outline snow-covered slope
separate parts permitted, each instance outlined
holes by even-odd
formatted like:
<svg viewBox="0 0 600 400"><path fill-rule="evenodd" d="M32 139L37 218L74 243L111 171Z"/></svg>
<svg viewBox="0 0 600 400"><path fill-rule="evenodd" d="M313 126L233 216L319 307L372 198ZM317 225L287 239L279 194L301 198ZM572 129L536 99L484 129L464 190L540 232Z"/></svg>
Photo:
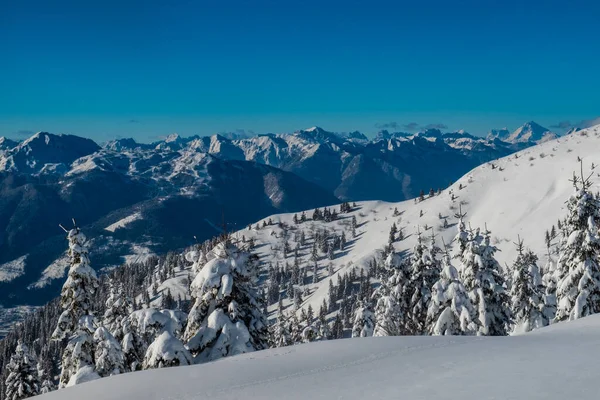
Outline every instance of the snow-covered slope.
<svg viewBox="0 0 600 400"><path fill-rule="evenodd" d="M478 400L483 399L596 399L598 391L597 370L600 345L600 316L596 315L573 322L559 324L525 335L509 337L391 337L336 340L275 349L222 359L216 362L194 366L145 371L111 377L44 395L39 399L50 400L168 399L172 400L235 399L255 400L262 399L397 399L415 400L446 399Z"/></svg>
<svg viewBox="0 0 600 400"><path fill-rule="evenodd" d="M291 266L294 262L293 250L284 256L284 244L286 231L290 248L295 249L300 231L305 231L306 243L299 248L299 264L308 269L302 307L317 310L328 294L329 281L337 282L338 277L355 267L364 268L379 254L388 241L390 228L394 222L403 231L405 239L394 242L395 251L408 255L415 245L418 231L427 240L435 233L437 245L451 244L457 232L458 212L466 213L465 221L474 229L487 227L491 232L492 243L500 249L496 256L502 266L511 265L516 256L515 242L519 236L539 257L541 268L547 263L547 251L543 235L564 216L564 204L572 192L571 176L580 169L578 157L583 158L585 171L591 167L600 165L600 125L548 142L538 145L474 169L441 193L417 202L411 200L398 203L377 202L358 202L351 212L340 214L337 220L329 222L312 220L313 210L306 210L307 221L294 224L294 214L279 214L268 217L234 234L239 239L254 240L255 252L260 256L266 277L268 265ZM317 279L313 280L311 253L314 232L327 231L329 235L346 236L347 243L343 252L336 249L333 260L329 260L326 254L319 252ZM351 235L351 221L353 217L357 220L356 238ZM291 301L287 297L282 300L287 313L292 309ZM277 303L270 305L270 319L276 317ZM594 171L595 186L600 188L600 174ZM179 287L177 293L186 292L187 288ZM329 276L330 264L334 273ZM177 281L167 284L177 286ZM444 229L444 218L448 225Z"/></svg>

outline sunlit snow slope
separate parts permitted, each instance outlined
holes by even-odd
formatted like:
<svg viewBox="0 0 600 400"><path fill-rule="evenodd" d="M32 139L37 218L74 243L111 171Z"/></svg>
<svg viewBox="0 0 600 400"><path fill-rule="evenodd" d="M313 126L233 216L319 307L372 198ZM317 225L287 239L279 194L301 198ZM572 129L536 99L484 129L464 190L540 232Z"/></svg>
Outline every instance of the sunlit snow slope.
<svg viewBox="0 0 600 400"><path fill-rule="evenodd" d="M598 392L598 358L600 354L600 316L592 316L575 322L563 323L521 336L505 337L393 337L337 340L269 350L228 358L216 362L196 366L144 371L104 379L51 393L40 398L45 400L158 399L164 400L243 399L247 400L284 399L393 399L417 400L444 399L478 400L483 399L596 399Z"/></svg>
<svg viewBox="0 0 600 400"><path fill-rule="evenodd" d="M418 230L428 241L433 227L438 245L451 243L457 232L457 219L455 215L461 208L466 214L465 221L473 227L488 228L492 233L492 243L500 249L496 256L502 266L511 265L516 255L515 243L519 235L525 241L525 245L535 251L540 259L539 266L545 266L547 259L543 233L564 216L564 204L574 190L570 181L572 174L580 170L579 157L583 158L584 174L593 174L594 188L600 188L600 168L590 169L592 165L600 166L600 125L561 138L544 143L476 168L441 193L416 204L413 200L397 203L377 202L359 202L352 212L341 214L338 220L330 222L310 220L313 210L305 211L309 220L297 225L293 221L293 214L274 215L265 219L253 224L251 229L244 229L234 234L239 238L254 239L256 246L255 250L264 264L293 264L293 254L283 255L283 231L276 223L284 222L290 226L289 235L290 248L295 248L294 231L304 230L308 240L299 253L302 265L308 267L308 293L305 293L303 307L311 305L316 311L327 296L329 280L349 271L353 266L364 267L386 245L392 223L403 229L406 239L394 243L395 250L409 254L415 244ZM317 283L312 283L311 239L313 231L323 229L340 236L344 231L349 243L343 252L336 251L334 260L328 260L325 254L320 253ZM357 238L351 238L350 221L353 215L358 221ZM182 280L164 283L173 291L186 292L188 287L174 288ZM328 263L333 263L334 276L328 277ZM447 219L449 226L444 229L440 214ZM262 228L263 222L270 219L275 224ZM290 302L286 297L283 301L286 310L290 309ZM270 306L272 319L277 304ZM401 215L393 216L395 207ZM452 194L457 197L452 202Z"/></svg>

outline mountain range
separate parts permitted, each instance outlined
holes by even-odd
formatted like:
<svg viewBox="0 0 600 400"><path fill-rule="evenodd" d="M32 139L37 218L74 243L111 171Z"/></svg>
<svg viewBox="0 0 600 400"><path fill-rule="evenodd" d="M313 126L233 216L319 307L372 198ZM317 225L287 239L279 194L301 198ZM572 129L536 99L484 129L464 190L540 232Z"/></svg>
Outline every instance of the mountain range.
<svg viewBox="0 0 600 400"><path fill-rule="evenodd" d="M0 303L4 306L39 304L56 295L66 264L64 238L58 224L68 225L73 217L93 241L92 263L98 268L108 267L186 246L213 236L223 229L236 230L273 213L293 212L349 201L372 200L399 201L418 196L421 190L444 188L475 166L536 144L539 135L512 135L504 141L499 137L481 138L462 132L443 133L434 129L412 134L382 131L372 140L359 133L338 134L316 127L287 134L272 134L241 138L218 135L186 138L174 135L152 144L137 143L132 139L117 139L101 145L81 137L40 132L21 142L0 138L0 289Z"/></svg>

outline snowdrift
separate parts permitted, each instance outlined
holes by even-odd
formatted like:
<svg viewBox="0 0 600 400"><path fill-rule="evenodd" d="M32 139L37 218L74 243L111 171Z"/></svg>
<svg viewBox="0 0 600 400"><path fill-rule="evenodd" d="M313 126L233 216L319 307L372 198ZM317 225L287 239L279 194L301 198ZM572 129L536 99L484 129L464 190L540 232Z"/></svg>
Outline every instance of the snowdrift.
<svg viewBox="0 0 600 400"><path fill-rule="evenodd" d="M219 361L195 366L143 371L103 379L41 396L41 400L99 400L118 399L141 400L160 399L179 400L262 399L394 399L417 400L442 399L557 399L596 399L598 391L598 358L600 354L600 314L573 322L557 324L526 335L507 337L392 337L336 340L262 351L223 359Z"/></svg>

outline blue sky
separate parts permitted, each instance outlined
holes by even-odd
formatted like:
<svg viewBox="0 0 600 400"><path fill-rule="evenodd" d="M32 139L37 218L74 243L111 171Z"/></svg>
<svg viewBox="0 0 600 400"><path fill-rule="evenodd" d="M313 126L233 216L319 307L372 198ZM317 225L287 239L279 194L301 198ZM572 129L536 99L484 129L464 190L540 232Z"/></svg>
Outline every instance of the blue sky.
<svg viewBox="0 0 600 400"><path fill-rule="evenodd" d="M257 132L283 132L318 125L329 130L375 132L379 127L435 124L482 134L491 128L514 127L532 119L548 127L566 121L574 122L599 117L600 74L600 31L597 24L600 6L596 1L348 1L186 1L39 1L19 0L0 4L0 136L18 137L39 130L88 136L100 141L120 136L150 141L173 132L188 135L242 129Z"/></svg>

